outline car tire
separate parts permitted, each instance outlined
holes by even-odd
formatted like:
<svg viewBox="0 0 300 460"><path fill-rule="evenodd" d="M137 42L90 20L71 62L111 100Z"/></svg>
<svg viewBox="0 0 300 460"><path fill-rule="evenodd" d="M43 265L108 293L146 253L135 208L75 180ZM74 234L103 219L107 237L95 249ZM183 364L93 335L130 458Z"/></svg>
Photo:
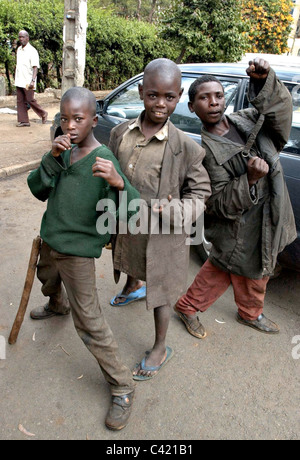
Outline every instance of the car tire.
<svg viewBox="0 0 300 460"><path fill-rule="evenodd" d="M209 255L206 250L203 244L196 246L196 251L202 263L206 263L205 262L208 258Z"/></svg>

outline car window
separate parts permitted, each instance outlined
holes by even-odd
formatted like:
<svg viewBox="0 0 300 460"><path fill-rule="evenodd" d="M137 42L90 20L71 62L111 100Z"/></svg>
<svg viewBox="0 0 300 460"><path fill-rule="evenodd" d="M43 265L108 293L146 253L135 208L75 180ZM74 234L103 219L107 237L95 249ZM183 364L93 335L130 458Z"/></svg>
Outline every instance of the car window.
<svg viewBox="0 0 300 460"><path fill-rule="evenodd" d="M188 96L188 91L192 83L195 81L196 77L183 77L182 81L182 85L184 92L174 112L171 117L171 121L173 122L176 127L186 132L196 134L200 134L201 128L202 123L195 113L190 113L188 106L189 97ZM225 113L231 113L234 109L234 103L237 92L238 82L237 80L231 80L220 78L224 88L226 104L227 108ZM202 75L198 75L199 77Z"/></svg>
<svg viewBox="0 0 300 460"><path fill-rule="evenodd" d="M299 155L300 149L300 85L296 83L284 82L286 86L291 94L293 102L293 111L292 126L290 136L288 142L283 150L292 153L298 153ZM243 108L252 107L252 106L249 102L247 95L248 91L248 86L245 94Z"/></svg>
<svg viewBox="0 0 300 460"><path fill-rule="evenodd" d="M138 117L144 107L142 102L139 96L138 87L140 81L138 81L132 84L131 84L122 90L115 96L110 100L106 110L106 114L113 116L126 119L133 119Z"/></svg>
<svg viewBox="0 0 300 460"><path fill-rule="evenodd" d="M126 119L132 119L137 118L144 108L143 103L140 99L138 90L138 86L141 81L136 81L120 91L117 95L110 99L106 111L108 115ZM200 134L201 126L201 122L197 116L189 111L188 104L188 91L191 84L192 84L196 77L183 77L182 84L184 91L180 101L177 105L175 112L171 115L171 121L180 129L184 131L196 134ZM238 81L221 79L225 92L225 97L227 105L227 109L226 113L232 113L234 106L234 102L237 91Z"/></svg>

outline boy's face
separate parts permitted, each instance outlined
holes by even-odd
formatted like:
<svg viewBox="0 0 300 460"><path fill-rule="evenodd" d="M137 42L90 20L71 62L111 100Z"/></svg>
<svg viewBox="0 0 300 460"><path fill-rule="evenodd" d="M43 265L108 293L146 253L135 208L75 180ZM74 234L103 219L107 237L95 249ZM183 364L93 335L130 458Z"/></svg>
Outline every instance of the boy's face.
<svg viewBox="0 0 300 460"><path fill-rule="evenodd" d="M61 127L64 134L69 134L70 136L71 143L76 144L80 144L84 142L92 133L94 128L97 124L98 118L94 114L89 106L88 101L77 99L70 99L62 102L60 111L61 117Z"/></svg>
<svg viewBox="0 0 300 460"><path fill-rule="evenodd" d="M177 104L179 101L183 91L181 87L181 82L179 78L163 76L158 73L149 73L144 79L143 84L139 86L140 99L144 101L145 112L145 119L154 124L164 124L167 119L171 116L175 109Z"/></svg>
<svg viewBox="0 0 300 460"><path fill-rule="evenodd" d="M214 125L219 123L222 119L225 108L225 98L223 89L221 85L217 82L212 81L204 83L198 86L197 92L195 98L193 102L189 102L189 108L192 113L196 113L196 115L200 118L204 125Z"/></svg>

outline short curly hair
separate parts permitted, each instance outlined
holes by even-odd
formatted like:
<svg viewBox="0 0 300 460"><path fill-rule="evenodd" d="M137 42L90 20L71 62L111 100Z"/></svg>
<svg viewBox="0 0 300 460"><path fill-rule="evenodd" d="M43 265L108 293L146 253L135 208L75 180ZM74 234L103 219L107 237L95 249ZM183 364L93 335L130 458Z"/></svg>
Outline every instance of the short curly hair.
<svg viewBox="0 0 300 460"><path fill-rule="evenodd" d="M189 96L189 100L192 104L194 102L199 86L200 86L205 83L210 82L216 82L220 84L220 85L223 89L224 90L223 86L220 80L214 76L212 75L204 75L202 76L197 78L191 85L188 92Z"/></svg>

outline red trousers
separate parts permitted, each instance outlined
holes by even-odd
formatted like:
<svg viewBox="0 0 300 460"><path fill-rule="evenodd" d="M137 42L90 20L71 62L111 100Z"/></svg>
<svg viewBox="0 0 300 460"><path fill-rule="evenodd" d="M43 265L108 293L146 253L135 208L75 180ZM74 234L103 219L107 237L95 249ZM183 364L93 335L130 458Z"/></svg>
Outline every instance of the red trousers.
<svg viewBox="0 0 300 460"><path fill-rule="evenodd" d="M192 284L185 295L180 298L176 305L177 309L186 315L190 315L194 314L198 311L204 312L227 290L230 284L233 286L235 301L237 305L239 314L243 319L250 320L255 320L262 313L263 309L267 283L270 277L265 277L259 280L255 280L225 272L214 266L208 259L200 270Z"/></svg>
<svg viewBox="0 0 300 460"><path fill-rule="evenodd" d="M27 104L29 104L36 114L41 118L46 115L46 111L41 107L35 99L35 95L34 90L27 90L24 88L17 87L17 104L18 122L25 123L29 123L28 108Z"/></svg>

